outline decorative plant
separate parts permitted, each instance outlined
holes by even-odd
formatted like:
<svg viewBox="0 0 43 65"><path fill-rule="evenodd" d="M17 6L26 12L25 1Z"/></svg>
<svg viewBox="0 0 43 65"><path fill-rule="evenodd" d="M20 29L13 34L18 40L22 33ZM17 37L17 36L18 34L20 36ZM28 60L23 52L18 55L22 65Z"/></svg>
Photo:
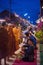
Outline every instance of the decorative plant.
<svg viewBox="0 0 43 65"><path fill-rule="evenodd" d="M38 25L38 30L35 35L36 35L37 38L41 41L43 41L43 22L40 22Z"/></svg>
<svg viewBox="0 0 43 65"><path fill-rule="evenodd" d="M40 31L36 32L36 34L35 34L37 38L41 41L43 41L43 31L42 30L38 30Z"/></svg>

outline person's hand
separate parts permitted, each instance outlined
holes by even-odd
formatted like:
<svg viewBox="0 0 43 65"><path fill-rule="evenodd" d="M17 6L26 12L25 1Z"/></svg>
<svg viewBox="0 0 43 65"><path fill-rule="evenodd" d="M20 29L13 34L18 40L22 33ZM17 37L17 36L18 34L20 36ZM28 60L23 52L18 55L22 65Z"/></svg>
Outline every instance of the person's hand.
<svg viewBox="0 0 43 65"><path fill-rule="evenodd" d="M22 54L24 54L24 51L19 52Z"/></svg>

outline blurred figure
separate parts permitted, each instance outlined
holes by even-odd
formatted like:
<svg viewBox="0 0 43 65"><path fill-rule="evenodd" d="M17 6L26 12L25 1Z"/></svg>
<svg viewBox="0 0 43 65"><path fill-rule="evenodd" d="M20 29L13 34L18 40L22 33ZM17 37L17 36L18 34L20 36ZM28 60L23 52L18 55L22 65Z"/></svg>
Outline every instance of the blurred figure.
<svg viewBox="0 0 43 65"><path fill-rule="evenodd" d="M1 59L4 58L4 65L6 65L6 58L8 55L8 48L9 36L7 31L3 26L1 27L0 28L0 65L1 65Z"/></svg>
<svg viewBox="0 0 43 65"><path fill-rule="evenodd" d="M26 37L31 39L34 43L34 47L37 48L36 46L37 42L37 39L33 32L31 28L28 30L30 31L25 33Z"/></svg>
<svg viewBox="0 0 43 65"><path fill-rule="evenodd" d="M16 50L19 49L19 45L21 40L20 36L21 38L21 28L19 27L14 27L13 29L13 33L15 37L16 43L15 42L16 48Z"/></svg>
<svg viewBox="0 0 43 65"><path fill-rule="evenodd" d="M36 36L32 33L30 31L29 36L29 38L33 41L35 49L37 49L37 40Z"/></svg>
<svg viewBox="0 0 43 65"><path fill-rule="evenodd" d="M30 39L28 39L26 44L24 46L23 44L22 50L24 51L24 55L22 59L23 61L28 62L29 61L30 62L34 61L34 48L33 41Z"/></svg>

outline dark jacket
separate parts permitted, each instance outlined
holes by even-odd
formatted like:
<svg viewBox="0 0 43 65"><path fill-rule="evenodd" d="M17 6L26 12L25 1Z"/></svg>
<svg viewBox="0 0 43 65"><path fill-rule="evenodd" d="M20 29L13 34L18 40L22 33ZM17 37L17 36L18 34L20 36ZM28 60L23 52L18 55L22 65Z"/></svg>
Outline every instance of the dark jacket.
<svg viewBox="0 0 43 65"><path fill-rule="evenodd" d="M24 48L24 57L21 59L24 61L32 61L34 58L34 47L27 44L23 46Z"/></svg>

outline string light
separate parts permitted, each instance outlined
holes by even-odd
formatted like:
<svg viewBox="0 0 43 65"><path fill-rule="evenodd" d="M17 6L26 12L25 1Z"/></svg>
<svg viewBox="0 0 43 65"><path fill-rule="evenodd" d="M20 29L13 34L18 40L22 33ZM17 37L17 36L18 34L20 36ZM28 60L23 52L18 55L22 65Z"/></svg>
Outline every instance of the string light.
<svg viewBox="0 0 43 65"><path fill-rule="evenodd" d="M30 16L27 17L30 18Z"/></svg>
<svg viewBox="0 0 43 65"><path fill-rule="evenodd" d="M28 14L29 13L25 13L24 16L27 16Z"/></svg>

